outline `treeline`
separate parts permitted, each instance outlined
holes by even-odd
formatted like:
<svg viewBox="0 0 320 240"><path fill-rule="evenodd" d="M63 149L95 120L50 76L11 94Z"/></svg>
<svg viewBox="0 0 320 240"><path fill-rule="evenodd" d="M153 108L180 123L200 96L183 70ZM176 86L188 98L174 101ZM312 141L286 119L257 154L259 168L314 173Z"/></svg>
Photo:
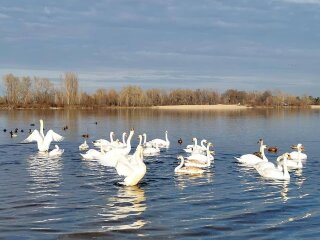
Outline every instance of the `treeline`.
<svg viewBox="0 0 320 240"><path fill-rule="evenodd" d="M144 90L138 86L126 86L118 91L114 89L100 88L93 93L79 92L79 81L76 73L69 72L61 76L61 84L55 86L48 78L32 77L17 77L12 74L4 75L3 80L5 93L0 99L0 103L1 107L18 108L63 107L142 107L166 105L203 105L226 104L237 104L253 106L263 106L274 107L293 106L306 107L312 104L320 105L320 97L315 98L311 96L292 96L279 91L274 92L270 91L255 91L249 92L230 89L220 93L214 90L200 89L193 90L189 89L175 89L173 90L151 89Z"/></svg>

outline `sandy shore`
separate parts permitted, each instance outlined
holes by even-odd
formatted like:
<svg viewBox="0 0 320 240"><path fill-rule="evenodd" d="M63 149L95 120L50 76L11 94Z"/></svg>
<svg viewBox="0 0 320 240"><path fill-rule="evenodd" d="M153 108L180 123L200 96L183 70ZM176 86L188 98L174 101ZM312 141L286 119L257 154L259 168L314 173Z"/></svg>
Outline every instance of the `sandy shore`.
<svg viewBox="0 0 320 240"><path fill-rule="evenodd" d="M164 106L158 106L152 107L153 109L170 110L235 110L246 109L250 108L250 107L239 105L232 105L218 104L216 105L182 105Z"/></svg>
<svg viewBox="0 0 320 240"><path fill-rule="evenodd" d="M311 107L311 109L320 109L320 105L310 105Z"/></svg>

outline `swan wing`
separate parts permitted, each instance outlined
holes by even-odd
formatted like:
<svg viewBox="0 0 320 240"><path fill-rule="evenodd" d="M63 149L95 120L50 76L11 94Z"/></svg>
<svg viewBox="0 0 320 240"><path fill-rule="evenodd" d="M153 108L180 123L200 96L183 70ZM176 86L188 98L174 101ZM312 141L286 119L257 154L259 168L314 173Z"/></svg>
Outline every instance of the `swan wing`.
<svg viewBox="0 0 320 240"><path fill-rule="evenodd" d="M41 142L43 139L39 131L38 130L34 130L29 136L29 137L22 141L22 143L27 143L35 141L37 142Z"/></svg>
<svg viewBox="0 0 320 240"><path fill-rule="evenodd" d="M128 176L134 172L134 168L133 167L123 155L123 158L118 159L117 163L116 164L115 168L117 172L120 176Z"/></svg>
<svg viewBox="0 0 320 240"><path fill-rule="evenodd" d="M120 152L116 150L118 149L114 149L102 155L98 158L99 163L104 166L111 167L115 167L119 159L123 158L125 156Z"/></svg>
<svg viewBox="0 0 320 240"><path fill-rule="evenodd" d="M45 138L44 142L45 141L49 141L47 140L59 142L64 140L64 137L56 133L52 130L49 130L46 135Z"/></svg>

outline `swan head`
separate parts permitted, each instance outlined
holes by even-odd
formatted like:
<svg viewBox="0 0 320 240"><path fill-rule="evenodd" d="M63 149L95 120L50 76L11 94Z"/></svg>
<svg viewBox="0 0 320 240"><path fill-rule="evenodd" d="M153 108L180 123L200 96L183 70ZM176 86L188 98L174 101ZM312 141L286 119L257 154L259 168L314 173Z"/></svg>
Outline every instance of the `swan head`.
<svg viewBox="0 0 320 240"><path fill-rule="evenodd" d="M287 152L283 154L276 159L278 163L279 162L282 160L287 159L285 160L291 159L291 157L289 153Z"/></svg>
<svg viewBox="0 0 320 240"><path fill-rule="evenodd" d="M258 140L260 141L256 142L262 145L263 145L263 139L262 138Z"/></svg>
<svg viewBox="0 0 320 240"><path fill-rule="evenodd" d="M291 148L294 149L299 149L304 150L304 146L300 143L296 144L298 145L292 145Z"/></svg>
<svg viewBox="0 0 320 240"><path fill-rule="evenodd" d="M183 161L184 159L185 158L181 155L179 155L178 154L177 159Z"/></svg>

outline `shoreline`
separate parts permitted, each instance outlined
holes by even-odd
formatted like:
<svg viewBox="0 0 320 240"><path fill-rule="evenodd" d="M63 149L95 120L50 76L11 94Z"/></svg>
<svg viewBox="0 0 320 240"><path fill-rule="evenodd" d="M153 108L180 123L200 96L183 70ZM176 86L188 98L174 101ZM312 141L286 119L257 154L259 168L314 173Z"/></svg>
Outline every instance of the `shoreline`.
<svg viewBox="0 0 320 240"><path fill-rule="evenodd" d="M310 105L310 108L313 109L320 109L320 105Z"/></svg>
<svg viewBox="0 0 320 240"><path fill-rule="evenodd" d="M250 107L242 105L232 105L222 104L219 104L215 105L180 105L162 106L157 106L151 107L152 109L167 110L241 110L250 109L253 107Z"/></svg>

